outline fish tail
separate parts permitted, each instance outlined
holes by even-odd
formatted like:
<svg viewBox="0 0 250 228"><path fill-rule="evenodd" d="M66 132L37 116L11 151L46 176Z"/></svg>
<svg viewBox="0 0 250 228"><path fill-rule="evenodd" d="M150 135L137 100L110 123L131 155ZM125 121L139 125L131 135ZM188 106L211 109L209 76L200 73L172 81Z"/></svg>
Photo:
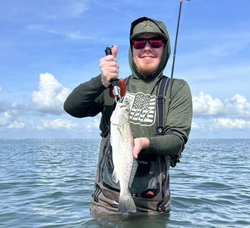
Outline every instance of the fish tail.
<svg viewBox="0 0 250 228"><path fill-rule="evenodd" d="M122 214L124 213L131 212L136 212L136 207L133 199L130 193L128 191L127 193L120 195L118 208L118 212Z"/></svg>

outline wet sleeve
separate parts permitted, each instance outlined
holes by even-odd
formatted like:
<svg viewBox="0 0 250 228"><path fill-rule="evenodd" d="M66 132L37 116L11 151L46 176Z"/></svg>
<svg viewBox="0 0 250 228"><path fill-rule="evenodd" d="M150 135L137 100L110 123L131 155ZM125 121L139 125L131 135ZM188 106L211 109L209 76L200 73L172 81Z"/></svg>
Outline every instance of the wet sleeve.
<svg viewBox="0 0 250 228"><path fill-rule="evenodd" d="M166 124L164 131L164 136L151 137L149 138L150 142L150 147L144 152L146 153L163 155L164 156L168 156L180 154L184 149L185 145L188 140L188 138L191 128L192 117L193 113L192 104L192 98L190 89L188 84L183 80L182 80L176 85L173 84L172 99L169 107L169 111L167 117L165 118Z"/></svg>
<svg viewBox="0 0 250 228"><path fill-rule="evenodd" d="M99 74L98 76L93 78L90 80L86 82L81 84L72 91L67 98L64 103L64 110L69 114L75 117L81 117L94 116L101 112L103 107L102 102L102 93L107 88L103 86L101 81L101 77Z"/></svg>

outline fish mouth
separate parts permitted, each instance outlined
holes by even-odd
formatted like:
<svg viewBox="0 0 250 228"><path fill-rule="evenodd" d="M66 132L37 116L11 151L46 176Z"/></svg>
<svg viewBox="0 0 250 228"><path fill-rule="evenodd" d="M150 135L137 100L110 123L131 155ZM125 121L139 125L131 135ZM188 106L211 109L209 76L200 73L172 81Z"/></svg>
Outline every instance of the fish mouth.
<svg viewBox="0 0 250 228"><path fill-rule="evenodd" d="M122 108L123 107L127 107L129 105L128 101L124 99L123 101L118 103L118 105Z"/></svg>

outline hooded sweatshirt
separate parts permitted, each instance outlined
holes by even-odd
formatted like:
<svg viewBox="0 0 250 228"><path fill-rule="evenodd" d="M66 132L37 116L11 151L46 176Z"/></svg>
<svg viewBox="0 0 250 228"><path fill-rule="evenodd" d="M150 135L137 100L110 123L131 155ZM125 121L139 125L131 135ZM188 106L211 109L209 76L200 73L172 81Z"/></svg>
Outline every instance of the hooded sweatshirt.
<svg viewBox="0 0 250 228"><path fill-rule="evenodd" d="M156 90L159 82L163 76L163 72L170 56L170 41L168 33L164 23L147 17L143 17L132 22L130 32L129 62L132 74L130 78L128 86L126 88L126 97L130 102L131 109L130 122L133 137L147 137L150 142L149 147L140 153L153 154L167 156L180 154L183 151L185 143L187 142L191 127L192 111L192 101L190 89L188 85L184 80L174 78L171 95L171 101L168 105L169 97L169 90L167 93L166 102L164 135L160 137L156 137L156 111L155 107L156 103ZM101 74L82 84L81 84L73 90L64 103L64 110L74 117L80 117L95 116L101 112L102 114L100 125L100 129L103 135L107 135L109 131L110 119L114 99L109 96L109 89L103 86L101 80ZM146 32L150 32L157 33L165 39L165 46L160 63L155 73L150 77L145 78L138 73L136 66L133 60L132 51L132 39Z"/></svg>

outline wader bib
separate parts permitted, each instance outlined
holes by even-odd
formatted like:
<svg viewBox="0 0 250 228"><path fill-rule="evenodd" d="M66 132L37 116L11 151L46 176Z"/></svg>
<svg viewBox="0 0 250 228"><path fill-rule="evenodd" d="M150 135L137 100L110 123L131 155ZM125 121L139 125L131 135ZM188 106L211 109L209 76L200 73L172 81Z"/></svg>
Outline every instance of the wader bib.
<svg viewBox="0 0 250 228"><path fill-rule="evenodd" d="M139 154L138 159L138 168L133 182L130 191L133 197L136 206L137 214L143 213L152 214L156 214L170 211L170 204L171 200L169 186L169 169L172 162L172 158L165 156L146 154ZM109 133L103 136L100 147L98 162L95 184L95 189L91 197L91 205L90 207L91 213L95 215L114 214L118 214L119 190L119 183L117 184L112 181L113 166L112 157L112 148L110 144L110 135ZM157 126L156 131L156 136L160 136L164 134L164 117L166 94L170 79L168 77L164 76L161 80L157 88L156 115ZM126 80L126 84L128 84L128 77Z"/></svg>

